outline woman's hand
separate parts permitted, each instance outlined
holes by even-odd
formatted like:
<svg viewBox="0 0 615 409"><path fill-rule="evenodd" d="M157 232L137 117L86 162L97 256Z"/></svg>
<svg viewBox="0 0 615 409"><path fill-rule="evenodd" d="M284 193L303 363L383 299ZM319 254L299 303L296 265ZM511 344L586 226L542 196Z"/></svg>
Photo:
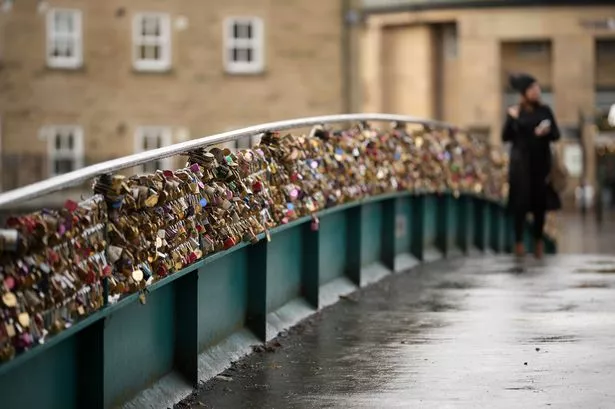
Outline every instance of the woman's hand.
<svg viewBox="0 0 615 409"><path fill-rule="evenodd" d="M519 116L519 107L520 106L516 105L508 108L507 113L508 111L508 115L515 119L517 119Z"/></svg>
<svg viewBox="0 0 615 409"><path fill-rule="evenodd" d="M535 134L537 137L541 137L546 135L550 133L551 131L551 121L547 119L547 120L542 121L535 129Z"/></svg>

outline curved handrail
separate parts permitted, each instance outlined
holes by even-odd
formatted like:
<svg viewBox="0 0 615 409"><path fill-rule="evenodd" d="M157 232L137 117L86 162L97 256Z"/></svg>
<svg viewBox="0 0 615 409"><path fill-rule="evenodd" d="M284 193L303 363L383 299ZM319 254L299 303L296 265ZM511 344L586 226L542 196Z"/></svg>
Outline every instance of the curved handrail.
<svg viewBox="0 0 615 409"><path fill-rule="evenodd" d="M389 114L367 113L365 114L345 114L309 117L266 123L204 137L160 148L126 156L86 167L0 194L0 208L53 193L89 180L101 175L144 164L156 160L173 156L207 146L233 141L241 138L266 132L278 131L325 124L362 121L391 122L409 123L429 126L437 128L456 129L458 128L445 122L424 119L411 116Z"/></svg>

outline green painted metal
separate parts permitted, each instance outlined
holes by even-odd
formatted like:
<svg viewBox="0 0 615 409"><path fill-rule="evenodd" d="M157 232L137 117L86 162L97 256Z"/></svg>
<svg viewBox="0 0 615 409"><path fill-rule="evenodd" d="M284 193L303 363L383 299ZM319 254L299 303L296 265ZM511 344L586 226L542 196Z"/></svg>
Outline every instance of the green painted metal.
<svg viewBox="0 0 615 409"><path fill-rule="evenodd" d="M489 248L494 251L498 252L502 251L503 246L502 239L502 235L503 229L501 215L500 211L501 209L499 205L495 203L489 203L488 206L489 239Z"/></svg>
<svg viewBox="0 0 615 409"><path fill-rule="evenodd" d="M345 251L345 256L347 261L346 274L355 285L361 286L362 282L361 271L363 258L362 253L363 223L355 222L363 219L363 206L357 206L346 210L347 216L350 222L346 224L347 238L347 243Z"/></svg>
<svg viewBox="0 0 615 409"><path fill-rule="evenodd" d="M217 344L235 332L244 327L248 309L248 270L249 248L243 248L229 257L223 257L197 270L197 304L198 320L208 325L199 325L197 334L199 350L203 350L209 346Z"/></svg>
<svg viewBox="0 0 615 409"><path fill-rule="evenodd" d="M127 400L138 393L145 386L149 386L162 377L172 371L174 364L175 336L168 336L175 333L175 293L173 285L169 285L149 294L147 304L133 303L107 318L104 333L105 362L104 371L105 405L113 407Z"/></svg>
<svg viewBox="0 0 615 409"><path fill-rule="evenodd" d="M312 307L316 308L320 308L319 289L321 281L326 281L320 276L322 260L320 248L321 239L320 238L321 232L315 225L312 229L312 223L307 223L302 226L303 234L303 259L302 273L301 294Z"/></svg>
<svg viewBox="0 0 615 409"><path fill-rule="evenodd" d="M435 195L429 195L423 197L424 203L424 212L423 221L424 225L423 236L424 249L441 249L441 244L439 247L438 238L438 220L440 215L439 212L439 198Z"/></svg>
<svg viewBox="0 0 615 409"><path fill-rule="evenodd" d="M487 203L483 200L479 198L472 197L473 207L474 235L473 240L475 247L481 251L485 251L487 248L487 236L486 231L488 226L488 222Z"/></svg>
<svg viewBox="0 0 615 409"><path fill-rule="evenodd" d="M419 261L424 261L425 257L425 243L424 239L425 235L425 224L424 220L425 216L425 209L426 205L424 196L420 195L413 196L411 209L412 213L412 217L411 221L413 229L413 233L410 238L411 242L411 252Z"/></svg>
<svg viewBox="0 0 615 409"><path fill-rule="evenodd" d="M362 226L361 229L362 233L361 240L361 264L364 266L380 261L382 245L381 241L382 219L382 203L373 203L362 206L360 222Z"/></svg>
<svg viewBox="0 0 615 409"><path fill-rule="evenodd" d="M320 268L319 281L320 285L326 284L336 278L344 276L346 271L346 254L345 250L347 241L347 224L346 212L341 212L328 215L320 219L320 238L319 247L320 261L319 270ZM297 257L301 251L300 247L297 253L287 255L292 258Z"/></svg>
<svg viewBox="0 0 615 409"><path fill-rule="evenodd" d="M413 205L413 201L414 197L411 196L396 198L395 243L395 254L410 253L412 252L411 244L413 223L412 217Z"/></svg>
<svg viewBox="0 0 615 409"><path fill-rule="evenodd" d="M458 226L457 235L457 242L460 249L466 255L474 245L473 240L473 234L474 230L473 221L473 211L471 198L466 196L462 196L457 199L456 215Z"/></svg>
<svg viewBox="0 0 615 409"><path fill-rule="evenodd" d="M489 219L503 225L505 216L499 204L491 204L482 199L466 196L456 199L450 195L417 195L399 192L319 211L320 225L317 230L311 228L312 217L306 217L273 230L271 243L259 236L260 241L253 245L243 243L230 250L212 255L190 267L151 285L144 306L138 300L138 295L132 295L90 316L29 352L0 367L0 395L5 408L111 408L132 400L137 394L169 377L177 377L187 390L199 382L200 365L199 354L208 353L237 333L248 330L262 341L267 339L268 315L277 313L294 300L302 300L315 309L319 307L319 293L322 286L345 276L358 285L363 285L362 265L378 262L393 272L396 256L407 252L422 260L425 250L437 246L447 252L456 248L467 250L474 244L485 249L489 242ZM157 407L162 403L142 393L135 407ZM554 243L548 242L547 251L556 251Z"/></svg>
<svg viewBox="0 0 615 409"><path fill-rule="evenodd" d="M397 199L395 198L384 200L380 209L381 213L380 240L380 257L382 264L390 270L395 272L396 246L395 242L396 240L396 226L397 212L396 205Z"/></svg>
<svg viewBox="0 0 615 409"><path fill-rule="evenodd" d="M270 242L267 249L267 313L272 312L278 309L291 300L301 295L302 279L303 236L301 228L294 228L281 232L277 238ZM343 243L344 235L335 230L328 233L325 222L323 235L334 243ZM338 262L339 257L332 257L331 264L325 266L337 271L343 268L343 262ZM327 216L334 226L344 222L343 213ZM332 250L321 243L321 268L323 260L332 255L326 253Z"/></svg>

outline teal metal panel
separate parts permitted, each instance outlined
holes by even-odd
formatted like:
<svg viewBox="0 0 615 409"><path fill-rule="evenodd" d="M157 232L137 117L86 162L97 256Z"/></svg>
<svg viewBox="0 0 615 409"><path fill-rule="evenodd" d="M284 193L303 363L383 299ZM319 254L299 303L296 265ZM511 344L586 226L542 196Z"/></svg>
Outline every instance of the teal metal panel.
<svg viewBox="0 0 615 409"><path fill-rule="evenodd" d="M199 350L198 343L198 319L199 315L198 300L199 289L198 286L198 270L196 269L173 282L175 305L175 332L174 355L174 367L183 378L193 387L197 387L199 382L198 375L198 354Z"/></svg>
<svg viewBox="0 0 615 409"><path fill-rule="evenodd" d="M106 320L104 318L98 320L76 335L77 342L76 349L77 383L77 407L81 408L84 407L90 409L103 409L105 404L104 389L104 359L105 355L104 346L104 333Z"/></svg>
<svg viewBox="0 0 615 409"><path fill-rule="evenodd" d="M198 345L200 351L221 341L231 334L244 326L247 310L247 297L248 281L247 277L248 263L248 248L244 248L227 257L223 257L201 268L199 272L198 289Z"/></svg>
<svg viewBox="0 0 615 409"><path fill-rule="evenodd" d="M425 197L422 195L410 195L412 218L412 228L411 245L412 253L418 260L423 261L424 259L424 241L425 221L424 223L425 215Z"/></svg>
<svg viewBox="0 0 615 409"><path fill-rule="evenodd" d="M514 226L511 214L505 209L504 216L505 236L504 241L505 239L505 251L512 254L514 247Z"/></svg>
<svg viewBox="0 0 615 409"><path fill-rule="evenodd" d="M358 286L362 285L361 269L362 265L362 241L363 233L362 222L356 222L362 220L363 206L356 206L345 210L347 220L346 227L347 240L346 241L346 249L345 253L347 262L346 270L346 274L351 281Z"/></svg>
<svg viewBox="0 0 615 409"><path fill-rule="evenodd" d="M381 227L379 236L380 236L380 259L381 263L393 272L395 269L395 239L396 218L397 214L396 209L396 198L390 198L382 201L381 212Z"/></svg>
<svg viewBox="0 0 615 409"><path fill-rule="evenodd" d="M361 262L363 266L371 264L380 261L382 248L381 244L382 224L382 207L381 203L372 203L364 206L363 205L361 222L362 224L361 250L362 258Z"/></svg>
<svg viewBox="0 0 615 409"><path fill-rule="evenodd" d="M78 408L76 387L77 383L76 359L76 336L65 340L25 363L0 377L0 407L8 409L34 408L57 409L69 409Z"/></svg>
<svg viewBox="0 0 615 409"><path fill-rule="evenodd" d="M502 233L501 235L502 230L500 214L500 206L495 203L488 203L489 225L489 246L493 251L497 252L501 252L501 241Z"/></svg>
<svg viewBox="0 0 615 409"><path fill-rule="evenodd" d="M317 309L320 305L320 299L319 295L320 287L320 229L312 229L312 223L306 223L302 225L303 239L303 255L302 259L303 263L301 271L302 282L301 287L302 289L301 294L311 306Z"/></svg>
<svg viewBox="0 0 615 409"><path fill-rule="evenodd" d="M268 244L267 249L267 300L266 302L267 312L272 312L278 309L288 302L300 296L301 292L302 279L301 275L302 269L303 245L301 225L295 226L276 234ZM321 229L323 224L321 220Z"/></svg>
<svg viewBox="0 0 615 409"><path fill-rule="evenodd" d="M423 221L424 225L423 238L424 248L433 248L437 246L437 228L438 206L438 197L434 195L426 195L424 198L424 212Z"/></svg>
<svg viewBox="0 0 615 409"><path fill-rule="evenodd" d="M347 222L358 223L361 221L347 221L346 212L336 212L320 218L320 227L319 232L320 236L319 243L320 266L319 264L320 276L319 281L321 285L327 283L336 278L344 276L346 271Z"/></svg>
<svg viewBox="0 0 615 409"><path fill-rule="evenodd" d="M468 252L471 246L473 246L472 240L473 228L473 215L472 202L467 196L462 196L456 200L457 204L455 210L458 228L456 234L458 247L464 252Z"/></svg>
<svg viewBox="0 0 615 409"><path fill-rule="evenodd" d="M447 248L449 251L455 249L460 249L459 236L460 227L461 225L458 216L459 211L458 209L460 205L459 200L454 197L455 196L449 194L446 199L447 205L447 226L448 224L447 233Z"/></svg>
<svg viewBox="0 0 615 409"><path fill-rule="evenodd" d="M115 406L126 401L173 369L175 346L175 299L172 285L168 285L149 294L145 306L134 302L109 317L105 330L105 398L106 406Z"/></svg>
<svg viewBox="0 0 615 409"><path fill-rule="evenodd" d="M488 220L487 203L482 199L474 197L472 201L473 205L474 224L473 222L474 230L474 244L478 249L483 251L486 250L488 243L488 236L486 233L488 226Z"/></svg>
<svg viewBox="0 0 615 409"><path fill-rule="evenodd" d="M262 341L266 340L267 319L268 279L267 269L268 263L268 256L270 243L266 240L261 239L257 244L248 247L248 260L249 270L247 280L248 285L247 310L246 323L249 329Z"/></svg>
<svg viewBox="0 0 615 409"><path fill-rule="evenodd" d="M411 252L412 221L412 213L411 198L409 197L403 197L396 199L396 242L395 246L396 254Z"/></svg>

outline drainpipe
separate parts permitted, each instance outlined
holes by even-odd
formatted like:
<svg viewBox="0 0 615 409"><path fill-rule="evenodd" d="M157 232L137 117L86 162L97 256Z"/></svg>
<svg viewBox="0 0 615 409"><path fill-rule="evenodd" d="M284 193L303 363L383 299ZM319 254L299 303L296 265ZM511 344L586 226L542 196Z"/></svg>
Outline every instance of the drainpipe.
<svg viewBox="0 0 615 409"><path fill-rule="evenodd" d="M350 48L351 44L351 31L352 29L348 21L348 16L352 7L351 0L343 0L342 3L341 17L342 21L341 51L342 67L342 108L343 112L348 113L352 110L351 100L351 59L352 53Z"/></svg>
<svg viewBox="0 0 615 409"><path fill-rule="evenodd" d="M342 72L342 107L343 112L350 113L356 111L358 103L356 93L354 89L356 85L356 79L358 66L356 52L356 28L360 22L360 13L357 7L357 2L354 0L343 0L341 13L342 33L341 40Z"/></svg>

